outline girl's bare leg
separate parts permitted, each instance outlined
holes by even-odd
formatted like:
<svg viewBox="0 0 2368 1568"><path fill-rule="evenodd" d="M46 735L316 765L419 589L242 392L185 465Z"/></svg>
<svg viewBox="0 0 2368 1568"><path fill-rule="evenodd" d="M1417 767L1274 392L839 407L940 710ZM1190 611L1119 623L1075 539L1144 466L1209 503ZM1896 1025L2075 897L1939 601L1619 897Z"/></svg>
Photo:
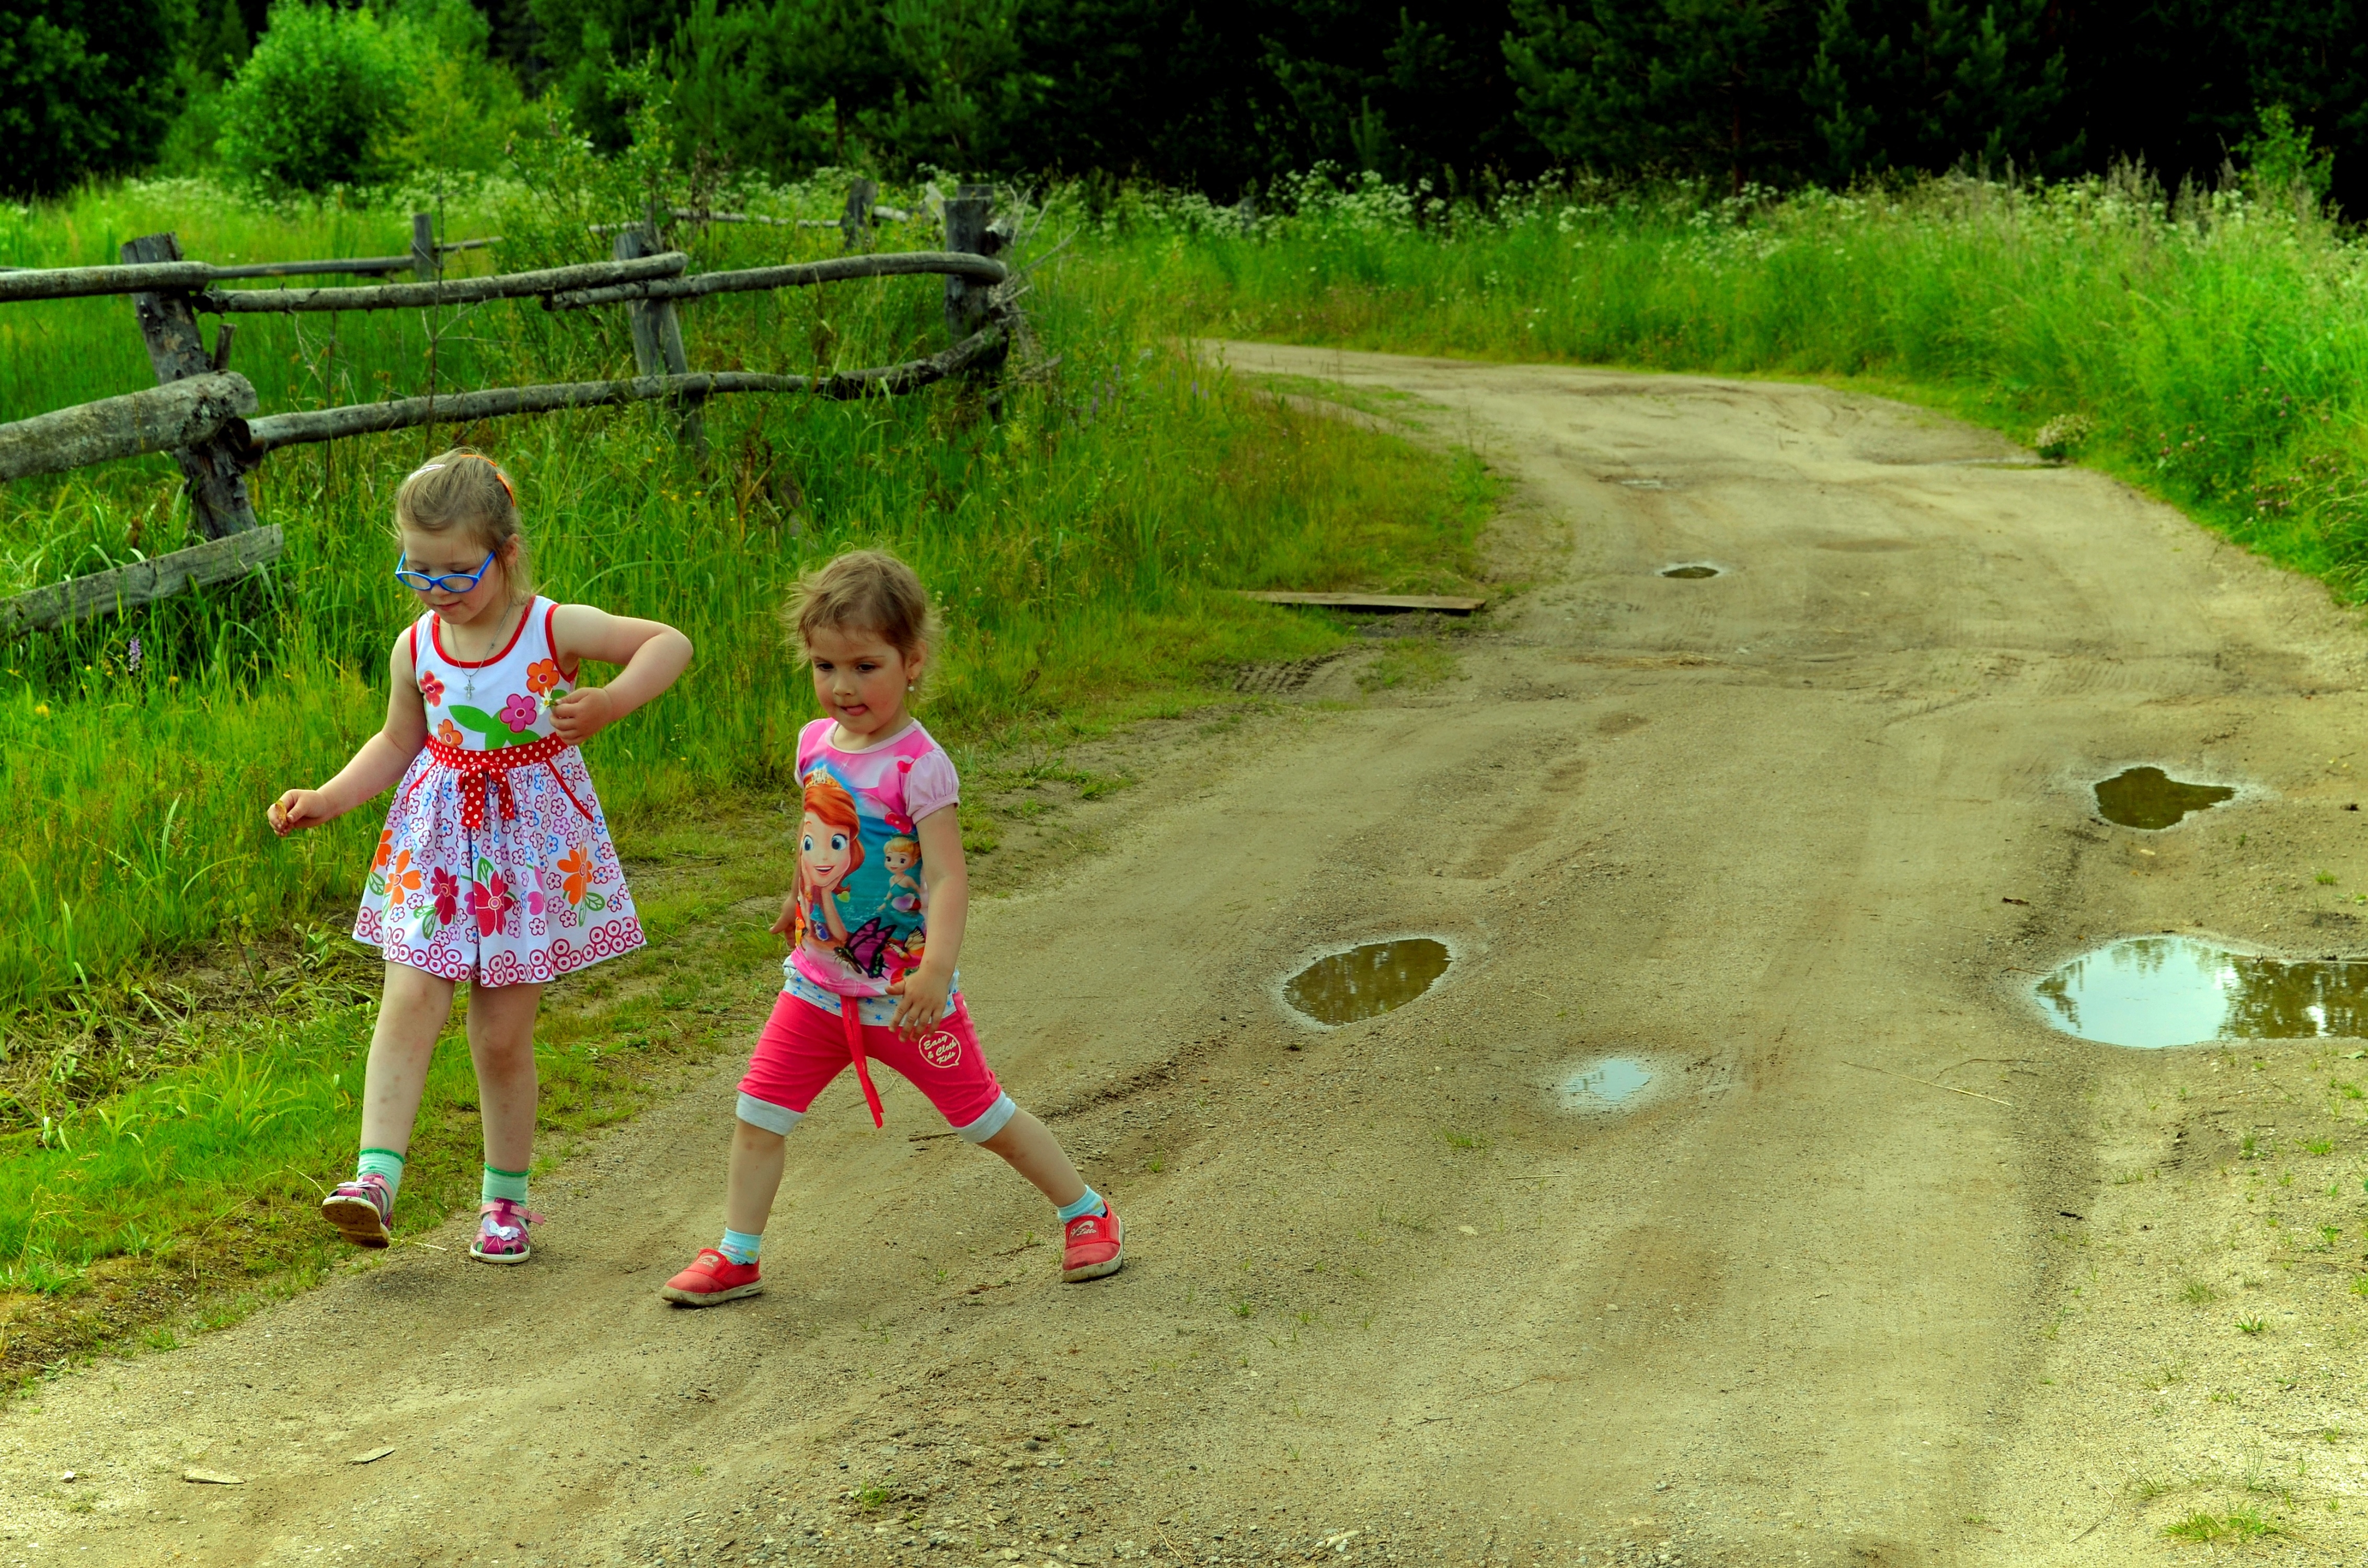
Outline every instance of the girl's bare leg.
<svg viewBox="0 0 2368 1568"><path fill-rule="evenodd" d="M1087 1186L1050 1131L1030 1112L1019 1109L1000 1131L979 1145L1001 1157L1040 1189L1056 1208L1065 1207L1084 1196Z"/></svg>
<svg viewBox="0 0 2368 1568"><path fill-rule="evenodd" d="M363 1097L360 1147L405 1153L413 1131L437 1036L449 1016L455 983L407 965L389 963L367 1063Z"/></svg>
<svg viewBox="0 0 2368 1568"><path fill-rule="evenodd" d="M538 1099L538 1079L533 1050L533 1028L542 987L532 983L493 988L471 985L466 1027L479 1088L485 1165L503 1171L526 1171L530 1166ZM413 1099L415 1112L418 1096L415 1089Z"/></svg>
<svg viewBox="0 0 2368 1568"><path fill-rule="evenodd" d="M735 1136L730 1159L727 1187L726 1225L730 1230L749 1234L762 1234L784 1172L786 1137L735 1119Z"/></svg>

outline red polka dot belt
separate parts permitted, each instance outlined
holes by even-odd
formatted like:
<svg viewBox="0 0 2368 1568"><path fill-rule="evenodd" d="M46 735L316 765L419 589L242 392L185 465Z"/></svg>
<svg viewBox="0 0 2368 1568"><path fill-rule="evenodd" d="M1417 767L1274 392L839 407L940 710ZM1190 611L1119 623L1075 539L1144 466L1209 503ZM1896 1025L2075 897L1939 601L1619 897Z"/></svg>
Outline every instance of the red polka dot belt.
<svg viewBox="0 0 2368 1568"><path fill-rule="evenodd" d="M496 800L503 821L515 821L518 813L508 774L520 767L548 766L563 792L587 821L593 814L576 799L554 764L557 757L573 747L571 743L554 734L528 744L488 750L463 749L429 737L424 744L433 762L461 775L462 824L467 829L483 829L487 824L487 797L489 790Z"/></svg>

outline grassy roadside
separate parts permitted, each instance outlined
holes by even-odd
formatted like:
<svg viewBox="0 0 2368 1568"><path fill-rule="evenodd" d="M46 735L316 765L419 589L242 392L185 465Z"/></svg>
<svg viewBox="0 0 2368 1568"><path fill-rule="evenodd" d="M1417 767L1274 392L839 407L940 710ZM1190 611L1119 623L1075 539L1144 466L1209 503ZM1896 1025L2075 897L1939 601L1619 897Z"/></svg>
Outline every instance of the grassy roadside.
<svg viewBox="0 0 2368 1568"><path fill-rule="evenodd" d="M1450 210L1375 182L1343 189L1310 181L1283 213L1248 222L1233 210L1149 195L1122 199L1102 218L1102 243L1076 262L1073 287L1091 297L1145 290L1179 331L1381 350L1780 377L1836 382L1931 405L2128 479L2276 562L2321 577L2348 601L2368 597L2368 243L2294 200L2229 192L2169 199L2138 177L2029 188L1952 177L1895 191L1702 203L1691 194L1570 185L1514 197L1488 213Z"/></svg>

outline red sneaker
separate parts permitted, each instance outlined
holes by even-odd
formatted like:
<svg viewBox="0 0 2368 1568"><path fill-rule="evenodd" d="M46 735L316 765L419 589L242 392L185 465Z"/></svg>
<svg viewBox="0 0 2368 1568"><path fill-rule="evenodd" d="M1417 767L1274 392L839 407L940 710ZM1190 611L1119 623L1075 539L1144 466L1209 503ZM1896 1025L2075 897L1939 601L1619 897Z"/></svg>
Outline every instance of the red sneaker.
<svg viewBox="0 0 2368 1568"><path fill-rule="evenodd" d="M709 1306L759 1293L763 1289L759 1263L734 1264L714 1248L702 1248L691 1266L672 1278L660 1290L661 1298L678 1304L695 1307Z"/></svg>
<svg viewBox="0 0 2368 1568"><path fill-rule="evenodd" d="M1117 1272L1122 1267L1122 1224L1105 1199L1103 1213L1081 1215L1066 1223L1062 1278L1067 1283L1097 1279Z"/></svg>

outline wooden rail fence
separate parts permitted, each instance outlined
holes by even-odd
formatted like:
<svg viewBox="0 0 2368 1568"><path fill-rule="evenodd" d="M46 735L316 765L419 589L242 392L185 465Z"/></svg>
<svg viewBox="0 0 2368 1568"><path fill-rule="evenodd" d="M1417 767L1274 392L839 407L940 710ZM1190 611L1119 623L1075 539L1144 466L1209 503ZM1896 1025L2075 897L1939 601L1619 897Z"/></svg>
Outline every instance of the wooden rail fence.
<svg viewBox="0 0 2368 1568"><path fill-rule="evenodd" d="M427 214L415 215L412 249L404 256L222 266L185 258L170 232L126 242L118 266L0 271L0 303L129 295L160 385L0 426L0 481L168 450L183 471L201 544L0 600L0 638L53 629L260 570L281 552L283 530L260 524L244 478L279 448L416 426L643 401L666 401L686 448L706 453L700 406L711 397L746 392L842 398L899 394L999 364L1018 320L1008 267L994 256L1003 238L991 225L992 188L965 184L945 201L946 248L933 251L848 255L820 262L689 275L684 252L655 249L659 215L615 230L612 260L468 278L440 277L445 255L497 244L498 237L439 244ZM518 386L261 415L253 386L228 368L237 314L427 308L536 298L550 311L627 306L638 374L609 381ZM951 347L918 360L819 376L690 370L676 304L712 295L906 275L942 275ZM874 220L909 217L877 205L877 186L859 180L839 221L757 220L840 227L850 249L869 236ZM409 270L412 282L269 289L222 289L231 280L341 274L379 277ZM751 221L745 215L674 210L672 217L695 222ZM200 313L222 317L210 349L196 322Z"/></svg>

